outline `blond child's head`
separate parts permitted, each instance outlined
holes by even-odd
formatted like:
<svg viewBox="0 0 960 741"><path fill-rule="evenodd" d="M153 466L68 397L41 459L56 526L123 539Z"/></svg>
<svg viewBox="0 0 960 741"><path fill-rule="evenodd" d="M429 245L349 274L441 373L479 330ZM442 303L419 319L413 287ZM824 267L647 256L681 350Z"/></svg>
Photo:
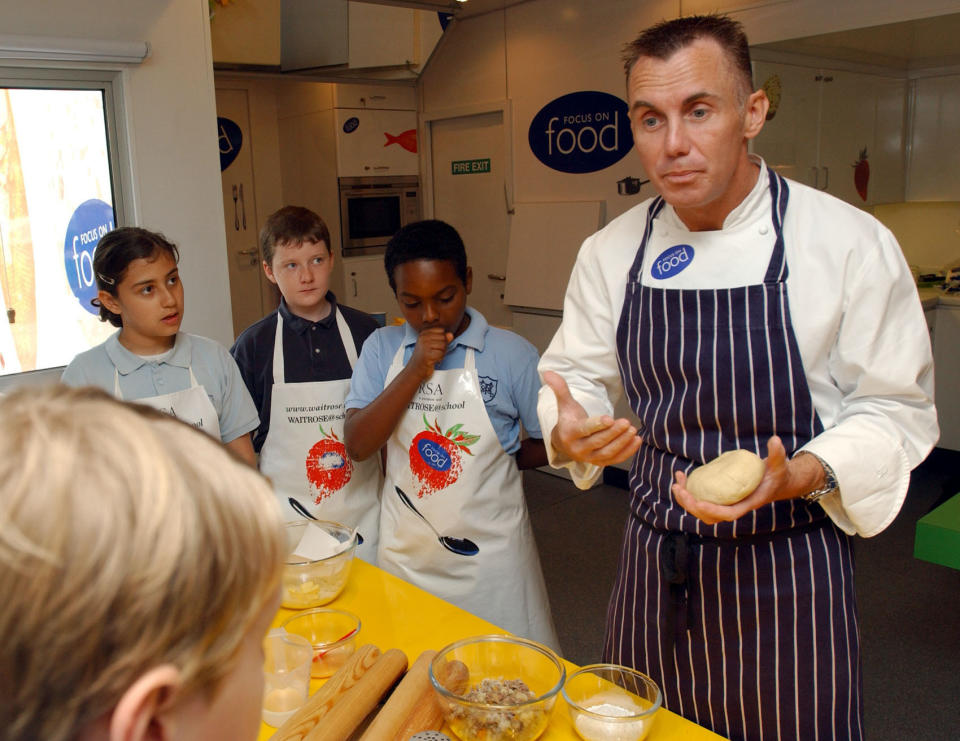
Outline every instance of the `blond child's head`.
<svg viewBox="0 0 960 741"><path fill-rule="evenodd" d="M276 607L284 544L281 517L266 481L207 435L149 409L118 403L97 390L56 387L20 391L0 400L0 670L0 739L62 741L92 738L254 738L258 726L262 688L261 640Z"/></svg>

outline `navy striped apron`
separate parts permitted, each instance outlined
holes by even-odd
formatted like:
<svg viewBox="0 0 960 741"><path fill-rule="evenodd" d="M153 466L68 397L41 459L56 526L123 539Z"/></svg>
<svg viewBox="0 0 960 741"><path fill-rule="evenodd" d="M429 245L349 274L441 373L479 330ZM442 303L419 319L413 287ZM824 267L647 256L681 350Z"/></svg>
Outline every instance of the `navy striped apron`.
<svg viewBox="0 0 960 741"><path fill-rule="evenodd" d="M771 171L770 186L775 245L763 283L727 289L669 290L641 284L643 256L664 201L657 197L650 206L643 237L630 272L617 334L619 370L631 407L640 419L643 442L630 471L631 503L616 580L608 609L604 660L635 667L658 681L667 708L730 739L862 739L862 710L859 641L855 606L851 539L834 526L821 507L796 499L771 503L733 522L706 525L675 503L670 488L675 470L687 472L729 450L743 448L765 456L768 437L779 434L789 456L823 429L811 399L791 321L786 287L787 269L782 228L788 200L787 182Z"/></svg>

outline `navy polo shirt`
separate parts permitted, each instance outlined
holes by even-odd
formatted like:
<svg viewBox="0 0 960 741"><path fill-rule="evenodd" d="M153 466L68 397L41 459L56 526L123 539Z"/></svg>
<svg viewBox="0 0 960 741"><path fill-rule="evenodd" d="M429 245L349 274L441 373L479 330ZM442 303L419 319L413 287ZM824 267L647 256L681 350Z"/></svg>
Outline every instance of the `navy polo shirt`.
<svg viewBox="0 0 960 741"><path fill-rule="evenodd" d="M341 311L352 334L358 355L367 337L379 326L376 320L364 312L337 304L333 293L329 292L325 295L333 310L322 320L313 322L292 314L283 298L278 309L249 327L240 334L230 351L259 412L260 424L253 436L253 448L259 452L269 430L273 382L273 358L278 312L283 316L283 342L285 378L278 381L293 383L349 379L353 373L340 336L334 312L337 307Z"/></svg>

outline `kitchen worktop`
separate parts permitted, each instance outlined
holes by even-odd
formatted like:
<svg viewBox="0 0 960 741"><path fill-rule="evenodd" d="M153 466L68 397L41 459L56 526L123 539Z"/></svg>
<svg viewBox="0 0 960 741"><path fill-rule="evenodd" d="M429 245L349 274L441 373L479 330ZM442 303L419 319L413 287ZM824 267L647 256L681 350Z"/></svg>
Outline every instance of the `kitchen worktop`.
<svg viewBox="0 0 960 741"><path fill-rule="evenodd" d="M362 623L357 646L372 643L381 649L400 648L406 653L409 664L413 663L423 650L438 650L458 639L477 635L506 632L495 626L361 560L355 559L346 589L337 599L325 607L344 609L360 616ZM723 738L662 708L648 737L657 741L714 741ZM557 701L549 726L540 739L544 741L569 741L577 739L561 694ZM276 628L295 611L281 609L272 625ZM266 741L274 734L275 729L263 724L258 739ZM311 695L323 683L314 679L311 683ZM568 675L577 668L565 661ZM448 736L455 738L449 728L444 728Z"/></svg>
<svg viewBox="0 0 960 741"><path fill-rule="evenodd" d="M918 288L918 292L922 306L925 311L940 306L960 306L960 292L954 293L947 293L938 287L928 287L926 288Z"/></svg>

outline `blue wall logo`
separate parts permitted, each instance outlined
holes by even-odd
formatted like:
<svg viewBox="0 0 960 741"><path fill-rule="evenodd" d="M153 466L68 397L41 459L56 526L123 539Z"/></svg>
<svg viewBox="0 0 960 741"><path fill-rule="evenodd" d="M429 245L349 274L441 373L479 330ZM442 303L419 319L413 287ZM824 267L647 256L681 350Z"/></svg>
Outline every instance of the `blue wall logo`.
<svg viewBox="0 0 960 741"><path fill-rule="evenodd" d="M243 138L242 132L238 124L228 118L222 117L217 117L218 135L218 139L221 171L226 170L235 159L241 150Z"/></svg>
<svg viewBox="0 0 960 741"><path fill-rule="evenodd" d="M359 118L354 116L347 119L343 124L342 128L345 133L351 133L359 127L360 123Z"/></svg>
<svg viewBox="0 0 960 741"><path fill-rule="evenodd" d="M651 271L652 278L661 280L674 276L690 265L694 256L694 250L691 245L680 244L671 247L662 252L654 261Z"/></svg>
<svg viewBox="0 0 960 741"><path fill-rule="evenodd" d="M83 308L93 315L98 315L100 311L89 302L98 295L93 266L93 255L97 244L101 237L114 228L115 216L112 206L98 199L90 199L78 206L71 217L67 227L64 245L64 265L69 286Z"/></svg>
<svg viewBox="0 0 960 741"><path fill-rule="evenodd" d="M529 145L536 158L549 168L568 173L586 173L602 170L615 164L631 150L633 143L626 102L614 95L597 91L581 91L562 96L548 103L532 119L528 134Z"/></svg>

